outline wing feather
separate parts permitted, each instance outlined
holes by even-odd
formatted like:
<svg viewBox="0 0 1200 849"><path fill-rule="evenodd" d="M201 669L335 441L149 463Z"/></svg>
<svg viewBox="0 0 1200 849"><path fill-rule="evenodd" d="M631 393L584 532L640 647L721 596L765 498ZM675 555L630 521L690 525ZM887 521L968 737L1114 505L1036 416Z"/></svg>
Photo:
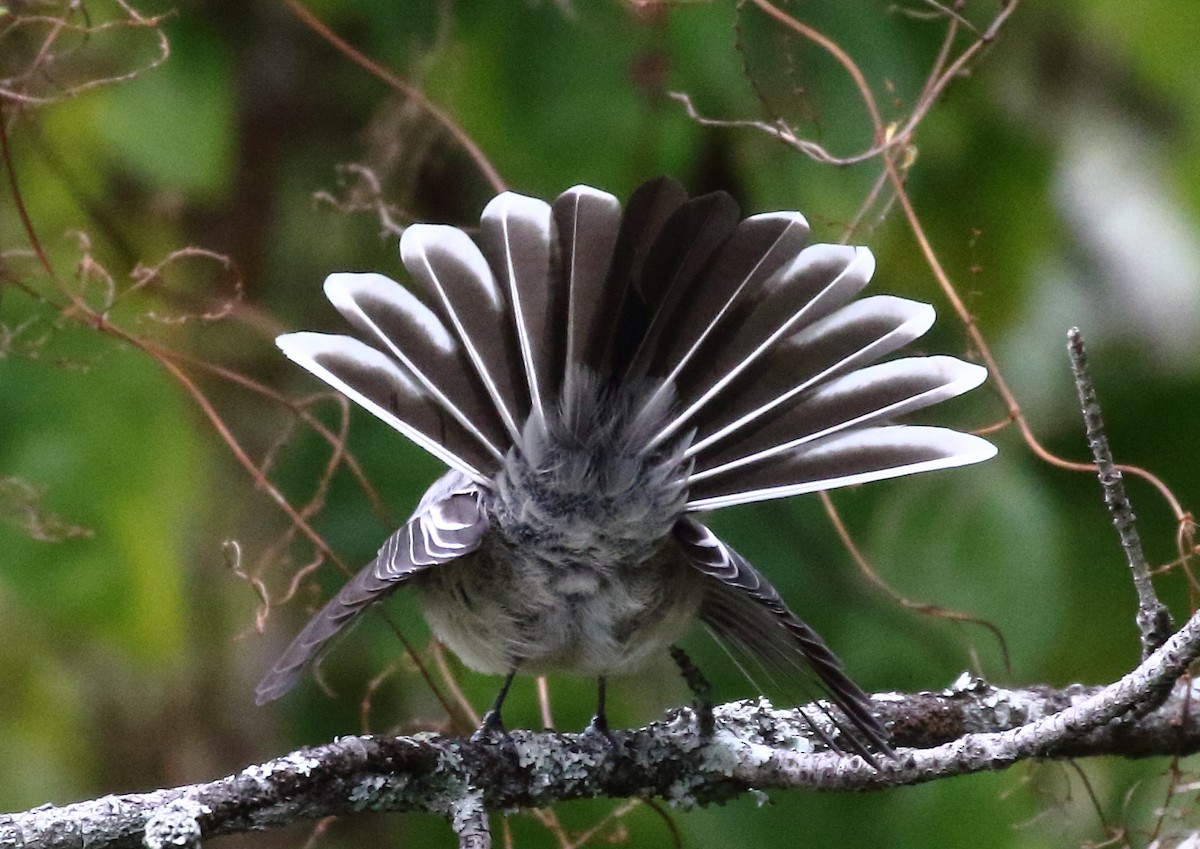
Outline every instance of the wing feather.
<svg viewBox="0 0 1200 849"><path fill-rule="evenodd" d="M874 753L891 754L888 734L871 712L871 700L847 675L841 663L817 633L790 610L770 582L740 555L699 522L685 518L675 525L674 536L689 563L710 581L700 615L707 626L742 652L767 667L782 671L790 677L806 666L842 710L849 722L849 726L827 713L843 734L838 747L855 752L870 760Z"/></svg>
<svg viewBox="0 0 1200 849"><path fill-rule="evenodd" d="M479 503L478 492L468 487L428 505L386 541L375 559L342 588L307 624L256 688L256 700L259 705L275 700L289 691L328 648L332 642L370 606L385 598L418 573L467 555L477 549L488 527L486 515Z"/></svg>

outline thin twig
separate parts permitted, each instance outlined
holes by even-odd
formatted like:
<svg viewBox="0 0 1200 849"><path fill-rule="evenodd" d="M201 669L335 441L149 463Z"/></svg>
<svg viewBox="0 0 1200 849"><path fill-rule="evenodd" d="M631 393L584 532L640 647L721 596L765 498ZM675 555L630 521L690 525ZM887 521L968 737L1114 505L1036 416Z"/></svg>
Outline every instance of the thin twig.
<svg viewBox="0 0 1200 849"><path fill-rule="evenodd" d="M1077 326L1068 331L1068 352L1084 420L1087 439L1092 452L1106 503L1130 568L1139 602L1136 620L1140 631L1144 659L1163 644L1174 630L1169 610L1157 597L1135 522L1135 516L1124 486L1123 475L1115 463L1104 427L1095 387L1090 374L1083 337Z"/></svg>
<svg viewBox="0 0 1200 849"><path fill-rule="evenodd" d="M483 803L483 797L480 792L466 794L451 805L451 825L458 838L459 849L491 849L492 843L487 810Z"/></svg>
<svg viewBox="0 0 1200 849"><path fill-rule="evenodd" d="M464 150L490 185L498 192L504 192L508 186L474 139L444 110L430 100L420 88L410 84L356 49L335 33L298 0L283 0L285 6L299 20L354 62L401 94L415 102L439 123Z"/></svg>
<svg viewBox="0 0 1200 849"><path fill-rule="evenodd" d="M919 613L954 622L977 625L986 629L995 637L1006 673L1011 673L1012 669L1009 648L1003 633L998 626L984 618L931 603L912 600L891 586L874 567L856 543L828 492L820 492L819 496L829 519L840 539L861 573L870 583L902 607Z"/></svg>

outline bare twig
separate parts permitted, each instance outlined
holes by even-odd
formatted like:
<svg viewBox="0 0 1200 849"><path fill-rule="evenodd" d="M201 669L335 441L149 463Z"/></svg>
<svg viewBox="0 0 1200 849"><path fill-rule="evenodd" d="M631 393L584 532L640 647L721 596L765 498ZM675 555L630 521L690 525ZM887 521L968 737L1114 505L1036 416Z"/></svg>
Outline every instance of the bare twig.
<svg viewBox="0 0 1200 849"><path fill-rule="evenodd" d="M53 543L74 539L93 537L93 529L65 521L48 510L43 503L46 489L20 477L10 476L0 476L0 521L10 522L31 539L41 542Z"/></svg>
<svg viewBox="0 0 1200 849"><path fill-rule="evenodd" d="M986 619L939 605L910 599L891 586L865 556L848 529L829 492L821 492L819 495L828 517L843 545L851 556L859 570L870 583L904 608L936 618L967 624L978 625L988 630L995 638L1000 651L1005 672L1011 672L1011 661L1007 641L999 627Z"/></svg>
<svg viewBox="0 0 1200 849"><path fill-rule="evenodd" d="M335 33L298 0L283 0L284 4L295 17L351 60L399 93L416 103L435 119L465 151L488 182L498 193L506 189L505 182L479 146L454 118L430 100L419 87L410 84L359 51Z"/></svg>
<svg viewBox="0 0 1200 849"><path fill-rule="evenodd" d="M67 8L61 15L8 15L0 29L0 39L11 38L20 29L44 28L45 33L36 52L20 72L0 79L0 103L7 101L23 107L43 106L74 97L94 89L131 81L164 64L170 56L170 46L164 27L166 19L175 13L145 17L124 0L116 0L114 7L124 14L103 22L78 24L67 19L82 9L83 3L62 4ZM46 73L48 67L59 68L61 56L54 48L64 35L74 35L85 39L114 29L153 31L157 49L155 55L141 66L134 69L91 78L73 85L63 85L49 93L37 94L31 90L35 81L53 76ZM137 56L136 50L125 50L127 56ZM13 49L5 43L2 51Z"/></svg>
<svg viewBox="0 0 1200 849"><path fill-rule="evenodd" d="M1073 326L1068 332L1068 352L1084 420L1087 439L1093 455L1104 497L1130 568L1139 602L1136 619L1141 636L1143 657L1147 657L1169 637L1174 627L1168 608L1157 598L1152 579L1150 567L1145 557L1131 504L1125 490L1122 472L1115 464L1103 423L1099 402L1089 370L1084 340L1079 329Z"/></svg>

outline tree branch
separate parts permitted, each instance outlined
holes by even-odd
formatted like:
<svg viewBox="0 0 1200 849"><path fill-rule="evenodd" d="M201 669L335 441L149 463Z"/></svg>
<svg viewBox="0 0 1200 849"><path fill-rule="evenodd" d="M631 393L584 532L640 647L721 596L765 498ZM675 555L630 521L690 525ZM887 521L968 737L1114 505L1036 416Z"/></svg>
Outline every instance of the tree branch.
<svg viewBox="0 0 1200 849"><path fill-rule="evenodd" d="M716 734L708 740L698 732L692 711L684 708L643 729L613 732L612 743L601 735L513 732L508 741L480 741L431 735L408 737L353 736L256 765L217 781L142 794L113 796L63 807L46 806L0 818L0 848L51 849L188 846L217 835L272 828L296 821L366 811L423 811L445 816L459 836L460 846L490 847L487 811L533 808L573 799L655 797L683 807L720 802L753 789L868 790L930 781L947 776L1003 769L1023 759L1116 755L1130 757L1185 755L1200 750L1200 723L1191 713L1191 686L1176 682L1200 653L1200 613L1134 671L1108 687L997 689L966 675L942 693L876 695L877 713L892 732L900 757L876 770L859 758L822 751L812 729L796 710L775 710L764 700L730 703L715 710ZM1140 716L1139 706L1154 703L1168 695L1157 709Z"/></svg>

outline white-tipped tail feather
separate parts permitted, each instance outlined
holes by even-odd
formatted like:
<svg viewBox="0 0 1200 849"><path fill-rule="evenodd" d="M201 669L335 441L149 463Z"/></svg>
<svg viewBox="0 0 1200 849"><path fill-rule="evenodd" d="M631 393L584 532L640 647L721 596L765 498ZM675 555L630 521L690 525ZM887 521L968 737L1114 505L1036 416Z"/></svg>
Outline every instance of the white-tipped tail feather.
<svg viewBox="0 0 1200 849"><path fill-rule="evenodd" d="M388 424L433 455L479 484L489 481L481 469L492 466L492 459L471 435L454 422L434 400L423 392L412 377L386 355L357 340L348 337L310 332L296 332L278 337L276 342L285 355Z"/></svg>
<svg viewBox="0 0 1200 849"><path fill-rule="evenodd" d="M551 286L552 213L550 206L542 201L507 191L493 199L485 208L481 218L480 241L508 298L533 412L544 417L547 404L556 393L555 379L561 379L563 365L555 360L559 349L557 344L563 329L557 322L556 305L566 294L556 280Z"/></svg>
<svg viewBox="0 0 1200 849"><path fill-rule="evenodd" d="M462 231L448 226L418 224L406 228L400 242L401 257L407 270L423 285L466 351L475 371L460 373L457 377L467 393L477 380L482 383L512 440L517 440L528 408L528 396L515 346L516 339L504 293L499 287L486 258L474 241ZM392 340L403 347L406 339Z"/></svg>
<svg viewBox="0 0 1200 849"><path fill-rule="evenodd" d="M739 475L723 479L719 476L691 486L688 508L695 511L706 511L734 505L786 497L981 462L995 456L996 450L991 443L972 435L938 427L893 425L854 430L827 438L778 457L768 463L749 467Z"/></svg>

